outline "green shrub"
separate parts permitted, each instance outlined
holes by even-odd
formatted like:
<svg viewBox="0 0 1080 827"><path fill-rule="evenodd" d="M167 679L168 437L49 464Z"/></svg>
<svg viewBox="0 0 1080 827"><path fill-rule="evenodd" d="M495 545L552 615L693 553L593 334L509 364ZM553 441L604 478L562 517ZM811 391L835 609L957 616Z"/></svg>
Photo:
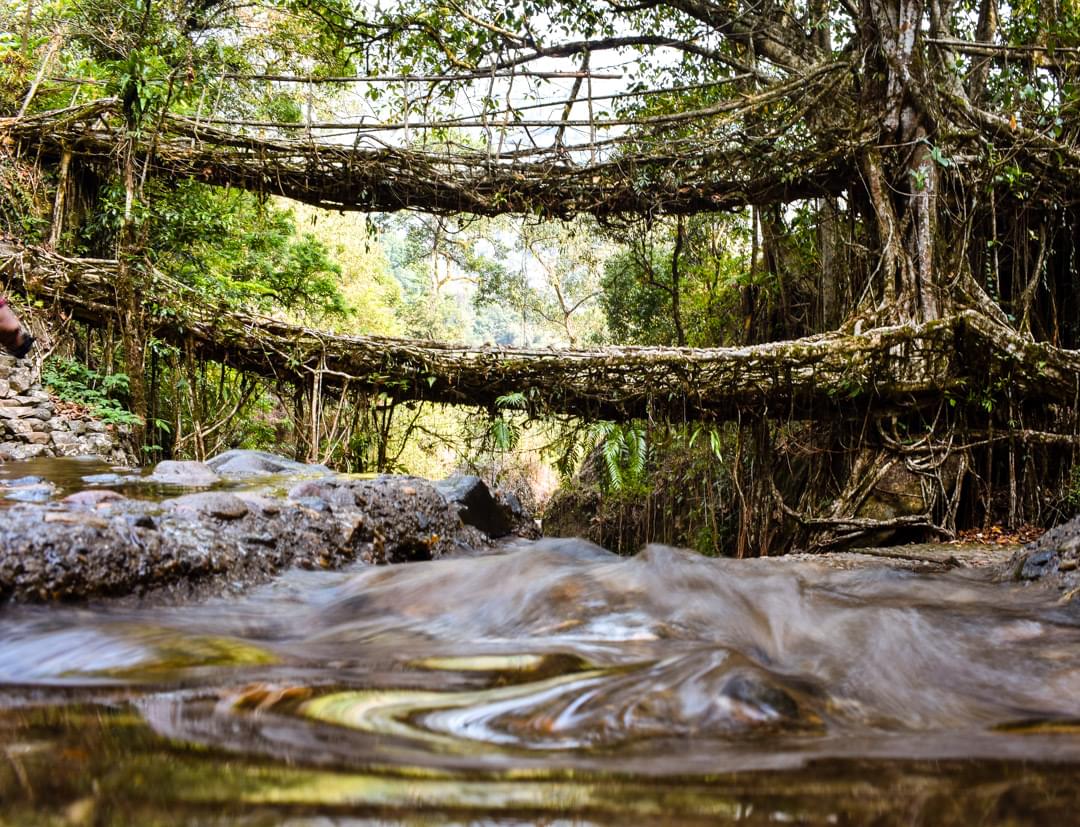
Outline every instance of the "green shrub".
<svg viewBox="0 0 1080 827"><path fill-rule="evenodd" d="M92 415L106 423L120 425L142 425L142 419L125 408L117 397L125 395L129 392L129 379L126 374L118 373L103 375L74 360L59 358L50 358L43 367L42 380L62 401L80 404L88 408Z"/></svg>

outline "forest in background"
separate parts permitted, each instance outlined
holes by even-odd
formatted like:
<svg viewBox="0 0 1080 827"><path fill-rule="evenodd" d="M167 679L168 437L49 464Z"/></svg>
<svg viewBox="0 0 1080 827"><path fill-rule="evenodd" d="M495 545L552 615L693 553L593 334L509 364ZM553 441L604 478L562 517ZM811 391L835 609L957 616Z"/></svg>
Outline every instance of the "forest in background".
<svg viewBox="0 0 1080 827"><path fill-rule="evenodd" d="M130 303L115 325L97 328L49 319L52 350L44 371L60 393L82 396L119 422L132 423L148 458L203 457L225 447L292 447L300 456L349 470L437 473L455 465L485 468L491 474L511 468L515 451L543 447L543 458L569 477L588 456L586 474L613 507L604 541L626 549L643 538L691 544L703 551L756 553L791 537L791 530L762 528L817 506L837 521L877 520L887 529L904 511L870 492L881 483L918 502L908 508L952 533L959 524L1052 522L1080 504L1074 442L1028 443L1006 433L1055 431L1001 410L1003 386L945 401L943 409L877 418L868 425L805 423L588 422L530 415L525 387L483 415L395 399L392 393L342 398L319 444L307 442L302 403L282 388L153 338L158 309L139 298L137 272L156 270L193 288L206 300L335 331L555 348L629 344L716 347L795 339L843 324L868 325L939 317L963 278L966 301L1028 335L1077 348L1076 207L1067 184L1023 153L1043 150L1025 129L1056 143L1063 170L1077 133L1077 13L1068 3L607 4L571 9L555 2L492 11L490 25L451 5L441 28L422 5L403 3L389 11L326 2L233 6L227 3L7 2L0 36L0 117L75 108L81 102L109 95L121 102L132 141L155 140L166 113L217 118L262 135L357 112L359 94L352 86L272 80L458 71L467 75L493 55L509 67L519 54L530 61L618 52L642 97L614 95L604 107L631 125L621 140L651 118L674 118L661 140L683 142L692 156L693 127L722 134L711 121L732 99L749 99L790 73L818 96L815 56L845 59L859 42L878 39L886 66L895 66L887 30L908 16L927 38L986 43L983 51L941 46L954 63L905 69L926 85L958 95L940 75L959 78L966 98L999 114L997 127L1025 137L1023 151L1003 153L991 141L986 162L970 157L979 129L944 128L945 112L901 94L890 130L914 130L897 147L882 139L851 168L825 165L796 147L829 153L855 140L847 97L817 111L821 98L764 101L763 108L742 116L735 137L751 150L727 163L774 164L788 152L781 178L792 191L718 203L723 210L679 209L570 218L493 215L491 218L419 211L339 214L249 191L154 175L120 146L112 163L41 163L42 157L5 143L0 211L4 235L77 256L117 257L131 272L118 299ZM453 88L368 84L367 104L388 118L422 102L427 123L461 106ZM870 52L854 69L853 101L875 99L869 88L888 81ZM451 124L425 127L423 141L475 147L477 137ZM531 43L530 19L551 23L546 46ZM764 482L760 470L786 460L786 479ZM606 22L595 10L610 6L623 22ZM672 29L650 42L646 22ZM932 194L942 214L927 218L925 204Z"/></svg>

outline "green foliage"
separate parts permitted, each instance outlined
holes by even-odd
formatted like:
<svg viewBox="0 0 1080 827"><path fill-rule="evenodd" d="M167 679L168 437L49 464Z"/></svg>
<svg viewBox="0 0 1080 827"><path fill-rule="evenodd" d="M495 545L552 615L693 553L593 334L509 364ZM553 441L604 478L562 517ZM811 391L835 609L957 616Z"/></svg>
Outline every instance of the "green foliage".
<svg viewBox="0 0 1080 827"><path fill-rule="evenodd" d="M635 553L645 543L660 542L691 547L708 556L731 552L738 510L732 482L730 458L734 452L737 429L730 425L660 425L653 422L647 431L644 423L621 426L608 422L574 428L562 439L583 447L588 459L580 469L567 468L571 475L564 479L555 512L585 514L585 523L559 528L585 532L588 538L620 553Z"/></svg>
<svg viewBox="0 0 1080 827"><path fill-rule="evenodd" d="M86 406L95 417L109 424L126 425L142 425L142 419L128 410L119 399L127 395L129 388L129 377L124 373L101 374L76 361L52 357L46 363L42 372L42 381L62 400Z"/></svg>
<svg viewBox="0 0 1080 827"><path fill-rule="evenodd" d="M609 421L598 421L591 426L590 433L598 450L600 475L607 491L620 494L641 494L647 484L647 471L649 452L645 428L641 422L622 424Z"/></svg>
<svg viewBox="0 0 1080 827"><path fill-rule="evenodd" d="M627 250L612 257L605 266L602 282L603 292L601 300L609 330L616 341L648 345L669 345L674 343L675 336L670 297L658 281L650 281L639 257ZM670 279L670 259L667 250L651 250L650 254L653 273L659 274L661 278Z"/></svg>
<svg viewBox="0 0 1080 827"><path fill-rule="evenodd" d="M346 317L349 311L338 284L342 272L323 243L311 234L298 234L294 214L271 203L261 203L255 195L239 191L228 191L189 181L174 186L149 181L145 201L136 218L144 234L148 256L158 269L198 290L204 298L228 305L268 311L276 307L315 321ZM82 234L88 250L107 248L121 226L125 194L117 183L104 191L99 209Z"/></svg>
<svg viewBox="0 0 1080 827"><path fill-rule="evenodd" d="M694 423L690 428L690 435L688 440L687 447L692 449L703 434L707 434L707 440L709 447L713 454L717 459L723 459L724 455L723 435L720 429L715 425L699 423Z"/></svg>
<svg viewBox="0 0 1080 827"><path fill-rule="evenodd" d="M599 300L611 335L616 341L647 345L677 345L680 326L687 345L708 347L738 342L743 330L740 305L741 291L750 290L765 297L772 274L760 273L752 276L749 264L749 224L745 215L728 216L702 216L686 219L683 229L684 240L675 270L675 224L657 222L650 228L634 227L616 237L622 244L620 251L606 260L600 284L602 290Z"/></svg>
<svg viewBox="0 0 1080 827"><path fill-rule="evenodd" d="M294 210L297 226L325 247L327 255L338 268L336 286L349 310L348 315L328 316L319 322L337 332L403 335L405 328L402 317L405 309L401 285L392 273L378 225L367 216L352 212L333 213L303 205L295 205Z"/></svg>
<svg viewBox="0 0 1080 827"><path fill-rule="evenodd" d="M17 112L30 82L32 64L28 57L20 48L20 39L11 31L0 31L0 115L11 116Z"/></svg>
<svg viewBox="0 0 1080 827"><path fill-rule="evenodd" d="M491 420L489 427L490 438L496 450L504 453L514 450L521 437L521 423L514 417L514 413L523 411L527 406L527 399L525 394L521 392L514 392L496 398L497 411Z"/></svg>
<svg viewBox="0 0 1080 827"><path fill-rule="evenodd" d="M583 343L598 344L608 340L607 332L599 302L604 261L616 249L612 243L598 243L598 229L592 220L580 218L573 222L553 221L535 223L505 219L491 223L490 232L498 238L498 245L490 250L491 261L476 270L478 278L473 300L478 316L475 327L482 340L505 344L574 346ZM506 266L506 260L519 262L517 267Z"/></svg>

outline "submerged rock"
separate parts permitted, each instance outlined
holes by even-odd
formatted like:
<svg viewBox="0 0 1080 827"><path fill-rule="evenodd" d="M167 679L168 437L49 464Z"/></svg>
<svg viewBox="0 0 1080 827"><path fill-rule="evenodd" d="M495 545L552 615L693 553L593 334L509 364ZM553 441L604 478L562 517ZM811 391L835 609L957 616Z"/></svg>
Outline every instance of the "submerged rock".
<svg viewBox="0 0 1080 827"><path fill-rule="evenodd" d="M122 484L128 480L125 477L116 473L102 473L83 476L82 482L89 485L113 485Z"/></svg>
<svg viewBox="0 0 1080 827"><path fill-rule="evenodd" d="M53 484L45 482L39 482L34 484L24 485L18 485L10 488L4 495L5 499L21 502L30 502L37 503L49 501L56 490Z"/></svg>
<svg viewBox="0 0 1080 827"><path fill-rule="evenodd" d="M106 489L98 489L96 490L88 490L76 492L63 498L62 502L73 505L91 507L95 507L103 503L126 499L124 496L114 491Z"/></svg>
<svg viewBox="0 0 1080 827"><path fill-rule="evenodd" d="M39 484L45 482L42 477L32 475L6 480L0 480L0 486L10 488L27 486Z"/></svg>

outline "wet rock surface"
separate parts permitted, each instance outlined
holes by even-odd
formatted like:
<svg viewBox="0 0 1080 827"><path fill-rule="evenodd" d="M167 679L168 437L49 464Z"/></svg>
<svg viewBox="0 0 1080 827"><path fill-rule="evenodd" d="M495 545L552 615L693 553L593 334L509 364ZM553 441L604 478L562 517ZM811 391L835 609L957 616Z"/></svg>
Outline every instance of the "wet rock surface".
<svg viewBox="0 0 1080 827"><path fill-rule="evenodd" d="M214 473L227 477L246 477L285 474L307 475L330 474L330 469L323 465L306 464L288 459L268 452L244 449L234 449L225 452L207 461L206 466Z"/></svg>
<svg viewBox="0 0 1080 827"><path fill-rule="evenodd" d="M456 508L463 522L480 530L490 537L495 538L511 535L533 539L539 538L541 533L534 517L514 492L501 488L492 489L477 475L455 475L434 484L442 496Z"/></svg>
<svg viewBox="0 0 1080 827"><path fill-rule="evenodd" d="M1011 558L1004 572L1005 578L1025 581L1041 581L1055 584L1071 593L1076 589L1080 594L1080 515L1053 528L1025 547Z"/></svg>
<svg viewBox="0 0 1080 827"><path fill-rule="evenodd" d="M157 464L150 475L146 478L148 481L194 487L212 485L221 481L221 477L216 473L206 463L191 461L176 461L166 460Z"/></svg>
<svg viewBox="0 0 1080 827"><path fill-rule="evenodd" d="M263 582L287 568L331 569L355 562L378 564L437 559L455 553L474 553L491 545L488 535L462 521L457 503L447 499L434 484L422 479L395 475L363 480L334 475L321 466L307 466L257 452L231 452L225 462L173 463L142 479L152 483L188 481L239 472L241 477L275 474L276 487L252 490L209 490L156 501L134 499L98 486L48 502L54 489L49 483L33 478L13 481L0 491L20 501L6 508L0 526L0 602L30 602L113 597L167 591L179 597L203 595ZM291 486L281 487L280 469L296 474Z"/></svg>
<svg viewBox="0 0 1080 827"><path fill-rule="evenodd" d="M455 505L462 520L465 524L473 526L493 537L501 537L511 532L510 509L498 502L486 485L477 475L462 475L449 478L436 483L436 487L447 501Z"/></svg>

